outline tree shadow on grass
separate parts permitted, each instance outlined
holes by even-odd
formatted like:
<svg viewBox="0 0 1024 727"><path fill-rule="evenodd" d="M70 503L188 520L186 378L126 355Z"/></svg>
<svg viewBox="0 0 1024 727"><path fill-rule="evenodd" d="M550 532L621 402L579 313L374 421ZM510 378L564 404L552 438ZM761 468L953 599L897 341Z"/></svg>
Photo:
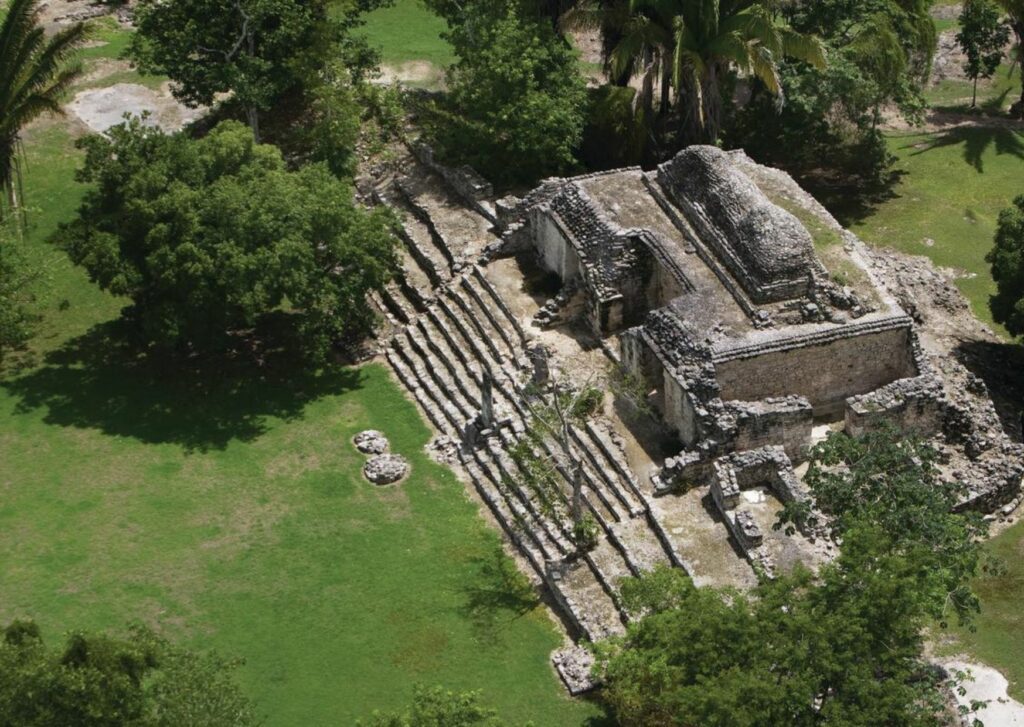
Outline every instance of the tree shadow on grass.
<svg viewBox="0 0 1024 727"><path fill-rule="evenodd" d="M1011 128L976 126L959 126L937 135L931 142L921 143L913 146L920 146L911 154L915 156L946 147L963 145L963 159L979 173L984 173L983 154L993 146L997 155L1010 154L1024 161L1024 134Z"/></svg>
<svg viewBox="0 0 1024 727"><path fill-rule="evenodd" d="M251 355L184 361L138 351L119 320L99 325L45 356L41 366L21 376L0 382L0 386L17 399L16 412L23 413L45 408L44 422L57 426L96 429L110 435L131 438L149 444L175 443L190 451L223 450L232 440L250 441L267 430L266 417L293 419L300 417L307 404L321 397L359 388L361 372L335 364L314 372L282 349L266 352L258 365Z"/></svg>
<svg viewBox="0 0 1024 727"><path fill-rule="evenodd" d="M835 171L819 170L797 175L797 182L822 204L844 228L848 228L871 217L880 205L899 196L897 189L900 182L907 172L899 169L892 169L885 173L881 180L864 180L854 175L844 175Z"/></svg>
<svg viewBox="0 0 1024 727"><path fill-rule="evenodd" d="M462 587L465 602L460 609L463 616L468 618L473 625L478 641L494 645L501 641L503 626L531 612L540 605L541 600L531 583L518 569L513 560L507 556L501 546L496 546L485 555L473 559L472 563L477 568L478 576Z"/></svg>

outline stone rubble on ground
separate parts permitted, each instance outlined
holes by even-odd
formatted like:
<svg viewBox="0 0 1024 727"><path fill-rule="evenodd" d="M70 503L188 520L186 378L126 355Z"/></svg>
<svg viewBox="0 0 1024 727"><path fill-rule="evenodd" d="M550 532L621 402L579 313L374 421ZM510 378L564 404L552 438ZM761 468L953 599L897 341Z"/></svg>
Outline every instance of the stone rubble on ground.
<svg viewBox="0 0 1024 727"><path fill-rule="evenodd" d="M356 435L353 439L353 443L358 450L365 454L382 454L388 451L389 447L388 439L381 432L374 430L366 430Z"/></svg>
<svg viewBox="0 0 1024 727"><path fill-rule="evenodd" d="M364 467L364 474L368 480L378 485L386 485L394 483L405 477L409 470L409 464L403 456L395 454L381 454L374 456L368 460Z"/></svg>

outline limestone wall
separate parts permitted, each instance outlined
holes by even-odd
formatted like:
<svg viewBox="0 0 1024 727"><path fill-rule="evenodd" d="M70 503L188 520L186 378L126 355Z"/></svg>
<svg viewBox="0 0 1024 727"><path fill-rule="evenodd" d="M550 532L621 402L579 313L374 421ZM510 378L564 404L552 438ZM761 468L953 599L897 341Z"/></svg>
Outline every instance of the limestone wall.
<svg viewBox="0 0 1024 727"><path fill-rule="evenodd" d="M734 416L736 424L735 446L737 450L752 450L771 445L780 445L792 460L799 461L805 460L811 441L813 422L813 409L809 401L801 396L755 402L726 402L726 408Z"/></svg>
<svg viewBox="0 0 1024 727"><path fill-rule="evenodd" d="M899 327L848 338L842 338L806 346L723 361L714 364L724 400L754 401L765 398L795 395L806 397L814 408L815 416L842 416L847 398L873 391L894 381L917 374L913 362L909 328Z"/></svg>
<svg viewBox="0 0 1024 727"><path fill-rule="evenodd" d="M546 270L556 273L562 280L564 284L581 275L581 267L578 255L569 241L565 232L551 215L543 213L538 213L535 222L535 237L538 253Z"/></svg>

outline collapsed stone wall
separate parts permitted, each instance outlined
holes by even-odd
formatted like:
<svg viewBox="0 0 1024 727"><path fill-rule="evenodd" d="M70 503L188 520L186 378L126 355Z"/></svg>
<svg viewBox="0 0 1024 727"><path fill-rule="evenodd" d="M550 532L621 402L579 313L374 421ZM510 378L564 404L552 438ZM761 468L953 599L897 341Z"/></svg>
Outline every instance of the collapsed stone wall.
<svg viewBox="0 0 1024 727"><path fill-rule="evenodd" d="M920 436L930 437L942 431L947 403L944 398L941 383L932 376L901 379L867 394L850 398L847 402L845 416L845 428L847 433L856 437L888 425L894 425L903 431L916 433Z"/></svg>
<svg viewBox="0 0 1024 727"><path fill-rule="evenodd" d="M443 178L464 202L489 221L497 222L495 211L485 202L494 196L493 186L488 181L472 168L466 165L458 167L450 167L437 162L432 147L422 142L418 142L410 146L412 153L422 164Z"/></svg>

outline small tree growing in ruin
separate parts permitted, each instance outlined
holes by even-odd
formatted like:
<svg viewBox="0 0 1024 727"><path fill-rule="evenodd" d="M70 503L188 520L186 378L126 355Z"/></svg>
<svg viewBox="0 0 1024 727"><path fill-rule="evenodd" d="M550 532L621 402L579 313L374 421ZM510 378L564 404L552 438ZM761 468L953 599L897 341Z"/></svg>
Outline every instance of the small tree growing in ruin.
<svg viewBox="0 0 1024 727"><path fill-rule="evenodd" d="M596 413L604 396L591 379L587 379L581 387L574 388L564 383L567 377L564 372L552 373L551 379L543 384L532 384L525 401L531 416L531 428L526 439L536 445L533 450L538 449L542 439L552 441L555 445L547 471L553 476L555 469L565 473L571 487L569 507L574 544L583 552L596 544L597 525L592 516L583 509L583 460L575 445L575 429Z"/></svg>

